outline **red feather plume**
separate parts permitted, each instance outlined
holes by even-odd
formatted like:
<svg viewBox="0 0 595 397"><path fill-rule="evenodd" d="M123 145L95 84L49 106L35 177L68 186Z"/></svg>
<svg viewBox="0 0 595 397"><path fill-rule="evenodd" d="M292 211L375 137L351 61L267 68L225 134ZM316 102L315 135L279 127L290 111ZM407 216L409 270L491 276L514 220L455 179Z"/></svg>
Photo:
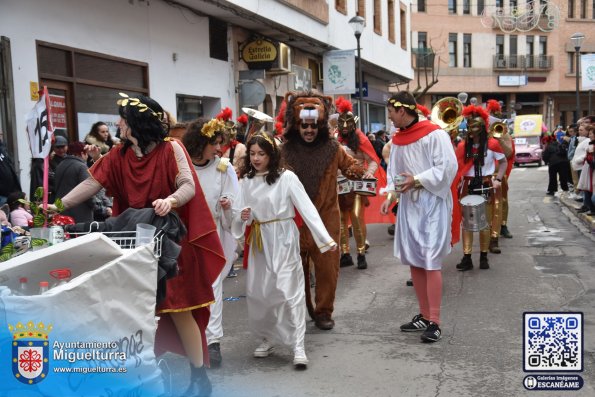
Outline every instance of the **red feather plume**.
<svg viewBox="0 0 595 397"><path fill-rule="evenodd" d="M285 123L285 116L287 105L286 101L284 99L281 104L276 117L276 121L282 124L281 125L282 127Z"/></svg>
<svg viewBox="0 0 595 397"><path fill-rule="evenodd" d="M487 100L487 110L490 114L501 113L502 110L501 107L500 103L496 100L492 99L488 99L490 100Z"/></svg>
<svg viewBox="0 0 595 397"><path fill-rule="evenodd" d="M277 133L277 135L279 135L283 133L283 123L281 122L276 122L275 125L275 129Z"/></svg>
<svg viewBox="0 0 595 397"><path fill-rule="evenodd" d="M216 118L220 120L227 121L231 120L232 116L232 111L229 107L225 107L227 108L222 109L220 113L218 114L217 114Z"/></svg>
<svg viewBox="0 0 595 397"><path fill-rule="evenodd" d="M343 97L338 97L335 103L336 108L338 113L342 114L343 113L352 112L353 110L353 106L352 102L348 100Z"/></svg>
<svg viewBox="0 0 595 397"><path fill-rule="evenodd" d="M247 125L248 123L248 116L245 114L243 114L237 118L236 121L240 124Z"/></svg>
<svg viewBox="0 0 595 397"><path fill-rule="evenodd" d="M418 111L422 113L426 118L429 117L430 113L431 113L429 109L423 105L417 104L416 106Z"/></svg>
<svg viewBox="0 0 595 397"><path fill-rule="evenodd" d="M479 106L470 105L465 107L464 108L462 114L465 118L472 117L475 115L480 117L484 120L486 128L486 132L489 125L489 116L487 112L483 107Z"/></svg>

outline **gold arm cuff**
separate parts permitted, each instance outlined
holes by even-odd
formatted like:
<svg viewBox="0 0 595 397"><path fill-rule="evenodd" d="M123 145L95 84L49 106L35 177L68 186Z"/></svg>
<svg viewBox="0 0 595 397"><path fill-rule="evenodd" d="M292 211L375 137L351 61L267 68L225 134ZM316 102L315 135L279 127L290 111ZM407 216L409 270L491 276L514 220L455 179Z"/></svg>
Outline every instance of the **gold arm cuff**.
<svg viewBox="0 0 595 397"><path fill-rule="evenodd" d="M336 243L333 239L332 241L323 245L318 247L320 249L327 247L329 247L333 245L336 245Z"/></svg>
<svg viewBox="0 0 595 397"><path fill-rule="evenodd" d="M392 191L388 193L387 198L391 204L395 202L397 200L397 196L396 192Z"/></svg>
<svg viewBox="0 0 595 397"><path fill-rule="evenodd" d="M420 181L417 177L414 177L414 188L417 189L422 188L423 186Z"/></svg>

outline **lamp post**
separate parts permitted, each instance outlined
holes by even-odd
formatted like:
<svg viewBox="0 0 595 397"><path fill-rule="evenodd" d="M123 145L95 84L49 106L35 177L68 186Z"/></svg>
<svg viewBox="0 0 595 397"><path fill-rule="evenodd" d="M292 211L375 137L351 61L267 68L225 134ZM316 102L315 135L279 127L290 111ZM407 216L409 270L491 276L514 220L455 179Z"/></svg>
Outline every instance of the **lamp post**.
<svg viewBox="0 0 595 397"><path fill-rule="evenodd" d="M353 28L354 32L357 42L357 56L358 60L357 67L357 71L359 86L359 98L358 105L360 120L360 126L362 131L366 134L366 121L365 112L363 104L363 73L361 65L360 42L360 38L364 28L365 24L365 19L360 16L355 16L348 21L349 25Z"/></svg>
<svg viewBox="0 0 595 397"><path fill-rule="evenodd" d="M580 117L580 109L581 109L580 105L579 84L579 80L580 72L579 68L580 58L580 49L583 41L585 37L582 33L576 33L572 35L570 39L575 49L576 55L575 69L576 83L576 109L575 113L574 122L576 123Z"/></svg>

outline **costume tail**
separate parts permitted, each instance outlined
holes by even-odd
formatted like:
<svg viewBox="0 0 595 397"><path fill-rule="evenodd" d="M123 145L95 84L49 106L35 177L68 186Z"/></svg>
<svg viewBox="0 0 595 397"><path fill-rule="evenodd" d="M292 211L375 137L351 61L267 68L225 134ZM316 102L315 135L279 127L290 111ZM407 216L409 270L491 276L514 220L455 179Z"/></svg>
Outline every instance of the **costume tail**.
<svg viewBox="0 0 595 397"><path fill-rule="evenodd" d="M307 253L306 256L302 258L303 262L304 277L305 283L305 296L306 304L308 312L312 320L315 320L315 316L314 307L312 303L311 295L310 274L310 258Z"/></svg>

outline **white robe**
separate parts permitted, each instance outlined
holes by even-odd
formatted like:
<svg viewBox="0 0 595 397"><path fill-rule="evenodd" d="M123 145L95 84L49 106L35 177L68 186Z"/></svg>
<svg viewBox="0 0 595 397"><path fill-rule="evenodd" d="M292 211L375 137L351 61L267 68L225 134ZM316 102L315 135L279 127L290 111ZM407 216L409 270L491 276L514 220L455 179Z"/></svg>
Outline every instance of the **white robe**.
<svg viewBox="0 0 595 397"><path fill-rule="evenodd" d="M392 145L387 172L388 187L394 187L394 179L399 174L407 172L418 178L423 185L423 189L413 189L401 194L398 208L394 241L394 256L400 259L402 264L432 270L441 269L443 260L450 252L452 211L453 205L450 187L458 169L457 160L449 136L445 131L437 129L419 140L408 145L402 146Z"/></svg>
<svg viewBox="0 0 595 397"><path fill-rule="evenodd" d="M223 293L222 282L229 272L235 258L236 240L231 234L231 227L232 211L222 209L219 203L220 198L226 196L233 203L239 195L239 183L233 166L229 164L225 172L218 170L221 159L217 156L214 161L210 161L204 166L193 165L196 172L206 200L216 225L218 234L222 244L226 260L225 266L213 284L215 302L210 308L210 317L208 326L206 330L207 344L218 343L223 336L222 319L222 312L223 304L222 299Z"/></svg>
<svg viewBox="0 0 595 397"><path fill-rule="evenodd" d="M240 181L241 191L240 198L234 206L234 216L231 230L235 238L242 238L246 224L250 225L253 219L260 222L263 248L261 252L253 243L248 254L247 284L246 288L249 325L258 338L266 338L273 343L287 346L291 348L303 347L306 324L305 286L299 247L299 231L293 219L295 215L294 206L312 233L314 239L321 252L327 251L334 243L327 231L316 209L306 193L302 184L293 172L285 170L273 185L268 185L261 174L250 179L244 178ZM240 219L240 211L248 206L251 210L251 218L244 222Z"/></svg>

